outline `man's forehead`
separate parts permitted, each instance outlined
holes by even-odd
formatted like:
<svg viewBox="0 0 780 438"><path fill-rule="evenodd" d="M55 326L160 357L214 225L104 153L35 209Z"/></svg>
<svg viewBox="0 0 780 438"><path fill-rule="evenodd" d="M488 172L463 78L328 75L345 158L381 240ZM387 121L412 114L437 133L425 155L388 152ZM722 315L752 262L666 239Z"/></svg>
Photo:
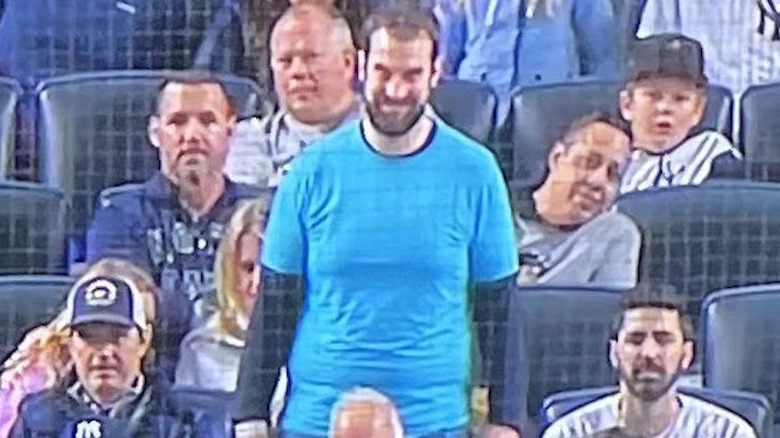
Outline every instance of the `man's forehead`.
<svg viewBox="0 0 780 438"><path fill-rule="evenodd" d="M639 308L628 309L624 313L623 329L628 331L637 330L657 330L662 329L667 330L680 329L680 316L678 311L674 309L670 309L653 307L637 307Z"/></svg>
<svg viewBox="0 0 780 438"><path fill-rule="evenodd" d="M304 41L311 43L311 41L321 41L324 37L329 35L334 31L333 20L325 11L312 7L306 7L306 11L284 17L277 23L272 32L271 43L271 48L287 47L293 45L300 45L299 42Z"/></svg>
<svg viewBox="0 0 780 438"><path fill-rule="evenodd" d="M424 30L410 29L393 29L392 31L386 28L380 28L371 34L371 42L370 47L371 55L396 52L407 52L429 54L433 48L433 42L428 34Z"/></svg>
<svg viewBox="0 0 780 438"><path fill-rule="evenodd" d="M229 102L221 86L215 83L169 83L162 92L160 100L160 105L159 112L162 113L172 110L177 110L186 108L188 110L215 110L220 108L226 111L229 107Z"/></svg>
<svg viewBox="0 0 780 438"><path fill-rule="evenodd" d="M588 125L581 129L579 133L576 135L577 143L589 149L596 149L614 156L620 161L629 154L630 142L626 133L611 125L600 122L596 122Z"/></svg>

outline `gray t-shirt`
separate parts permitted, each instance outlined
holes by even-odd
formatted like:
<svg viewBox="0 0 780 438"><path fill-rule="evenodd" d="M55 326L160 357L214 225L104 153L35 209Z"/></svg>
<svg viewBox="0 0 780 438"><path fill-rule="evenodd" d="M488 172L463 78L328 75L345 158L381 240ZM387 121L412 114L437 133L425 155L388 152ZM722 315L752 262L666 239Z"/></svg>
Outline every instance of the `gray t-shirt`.
<svg viewBox="0 0 780 438"><path fill-rule="evenodd" d="M518 284L550 284L567 285L596 284L602 286L630 288L636 284L641 238L639 229L628 217L616 211L607 211L597 216L588 222L573 230L561 230L531 219L516 217L516 225L520 253L534 253L545 267L536 269L528 265L522 265L518 279Z"/></svg>
<svg viewBox="0 0 780 438"><path fill-rule="evenodd" d="M360 106L357 99L351 111L332 130L324 130L320 127L305 124L296 120L287 112L279 111L262 119L256 118L247 119L238 123L230 141L230 147L226 161L224 171L232 181L263 186L274 186L278 183L284 168L303 148L320 139L334 130L360 118Z"/></svg>
<svg viewBox="0 0 780 438"><path fill-rule="evenodd" d="M756 438L756 433L746 420L727 410L700 399L678 393L678 399L681 405L680 411L674 422L664 431L655 438L700 438L704 437L719 438ZM597 400L566 415L553 423L543 434L543 438L579 438L594 434L599 431L610 429L619 425L618 407L620 398L620 394L614 394Z"/></svg>

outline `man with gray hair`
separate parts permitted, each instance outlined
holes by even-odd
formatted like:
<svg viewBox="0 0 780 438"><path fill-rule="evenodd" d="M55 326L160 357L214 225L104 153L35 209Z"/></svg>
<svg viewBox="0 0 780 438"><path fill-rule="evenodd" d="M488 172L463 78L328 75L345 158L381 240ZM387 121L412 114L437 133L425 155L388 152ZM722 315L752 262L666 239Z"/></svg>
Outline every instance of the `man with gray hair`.
<svg viewBox="0 0 780 438"><path fill-rule="evenodd" d="M360 118L360 100L352 88L356 63L356 52L348 23L336 10L313 2L302 2L288 8L273 27L270 42L271 58L270 62L276 94L279 99L279 110L262 119L256 117L239 122L231 141L231 148L225 166L225 172L232 180L253 184L275 186L289 163L303 148L344 124Z"/></svg>
<svg viewBox="0 0 780 438"><path fill-rule="evenodd" d="M395 406L389 398L381 393L371 388L359 387L344 394L334 406L331 415L330 438L403 438L404 434L399 414Z"/></svg>

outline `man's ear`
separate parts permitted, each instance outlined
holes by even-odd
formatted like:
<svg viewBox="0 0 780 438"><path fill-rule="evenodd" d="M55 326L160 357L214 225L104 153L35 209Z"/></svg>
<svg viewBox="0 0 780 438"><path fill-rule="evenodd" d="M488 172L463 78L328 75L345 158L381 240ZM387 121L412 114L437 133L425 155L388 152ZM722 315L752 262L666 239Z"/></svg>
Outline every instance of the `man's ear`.
<svg viewBox="0 0 780 438"><path fill-rule="evenodd" d="M356 74L357 60L357 55L356 51L352 50L344 50L342 57L342 61L344 64L346 74L348 74L351 81Z"/></svg>
<svg viewBox="0 0 780 438"><path fill-rule="evenodd" d="M562 156L566 154L566 147L560 142L556 142L548 155L548 168L551 172L558 167L558 163Z"/></svg>
<svg viewBox="0 0 780 438"><path fill-rule="evenodd" d="M159 149L160 145L159 136L160 124L160 120L158 116L151 116L149 120L148 127L148 133L149 139L151 143L154 147Z"/></svg>
<svg viewBox="0 0 780 438"><path fill-rule="evenodd" d="M139 353L141 358L145 357L151 347L152 343L153 333L153 328L151 324L147 323L147 324L141 332L142 340L143 344L141 348Z"/></svg>
<svg viewBox="0 0 780 438"><path fill-rule="evenodd" d="M684 349L683 356L681 364L683 370L687 370L692 363L695 355L694 346L692 341L689 340L684 342Z"/></svg>
<svg viewBox="0 0 780 438"><path fill-rule="evenodd" d="M706 89L702 89L697 96L697 105L695 111L694 122L694 126L700 123L704 115L708 99Z"/></svg>
<svg viewBox="0 0 780 438"><path fill-rule="evenodd" d="M617 369L619 365L619 360L617 350L617 344L616 340L612 339L609 342L609 357L610 363L613 368Z"/></svg>
<svg viewBox="0 0 780 438"><path fill-rule="evenodd" d="M444 69L444 60L443 56L439 55L433 62L432 69L432 73L430 83L430 87L434 88L438 86L441 80Z"/></svg>
<svg viewBox="0 0 780 438"><path fill-rule="evenodd" d="M620 110L622 116L626 121L631 122L633 121L633 112L632 97L629 90L625 89L620 92L619 96L619 100Z"/></svg>
<svg viewBox="0 0 780 438"><path fill-rule="evenodd" d="M226 133L227 137L231 137L233 134L235 130L237 122L237 115L233 112L228 118L226 122Z"/></svg>

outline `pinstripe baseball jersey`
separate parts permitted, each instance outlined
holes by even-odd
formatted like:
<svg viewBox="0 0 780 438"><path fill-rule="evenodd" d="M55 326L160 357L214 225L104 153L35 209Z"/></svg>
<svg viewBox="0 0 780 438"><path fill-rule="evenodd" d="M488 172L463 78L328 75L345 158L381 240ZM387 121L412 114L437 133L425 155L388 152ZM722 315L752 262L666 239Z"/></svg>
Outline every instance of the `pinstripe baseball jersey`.
<svg viewBox="0 0 780 438"><path fill-rule="evenodd" d="M700 41L703 47L706 61L705 71L711 83L727 86L738 94L751 85L780 80L780 0L647 0L637 36L641 37L666 32L678 32Z"/></svg>
<svg viewBox="0 0 780 438"><path fill-rule="evenodd" d="M651 154L639 149L635 149L623 176L620 189L621 193L674 186L685 185L699 185L709 177L716 159L725 156L735 160L742 160L742 155L734 147L726 137L714 131L707 131L689 138L669 152L662 154Z"/></svg>
<svg viewBox="0 0 780 438"><path fill-rule="evenodd" d="M653 438L699 438L706 437L729 438L755 438L756 434L752 427L742 418L731 412L703 400L685 395L679 393L680 410L675 420L667 429ZM618 408L620 397L618 393L597 400L566 415L551 425L543 434L543 438L568 438L581 437L618 426L619 419Z"/></svg>

